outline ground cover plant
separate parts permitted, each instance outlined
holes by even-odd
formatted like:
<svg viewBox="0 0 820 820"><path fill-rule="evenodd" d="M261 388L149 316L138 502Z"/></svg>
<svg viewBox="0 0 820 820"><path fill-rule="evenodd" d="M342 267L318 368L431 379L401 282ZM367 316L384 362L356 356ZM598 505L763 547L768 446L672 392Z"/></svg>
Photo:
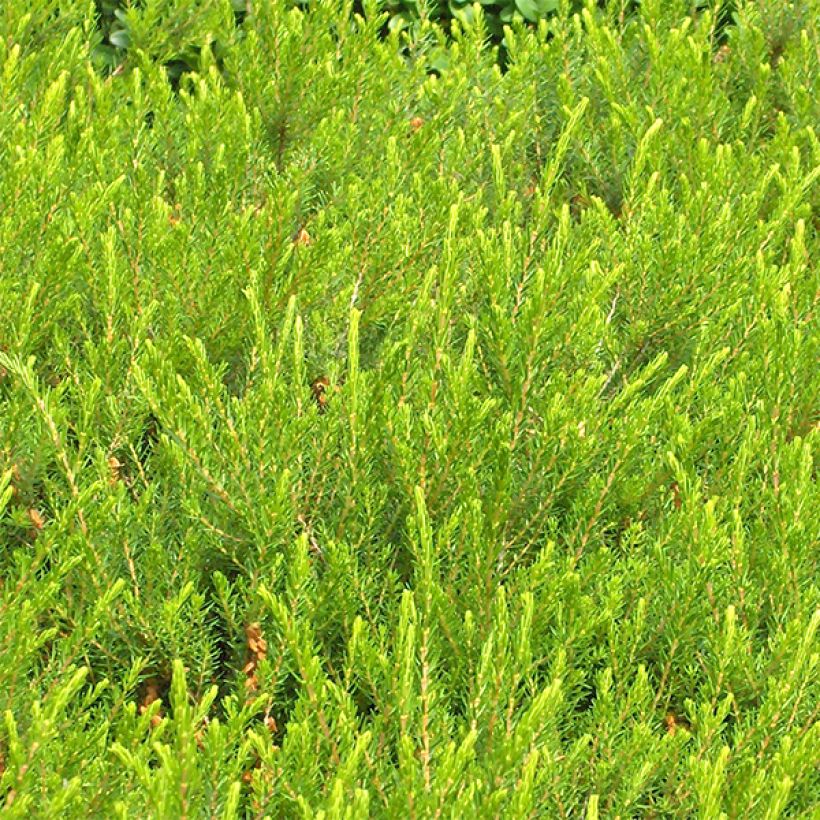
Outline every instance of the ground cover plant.
<svg viewBox="0 0 820 820"><path fill-rule="evenodd" d="M624 17L621 3L560 4L547 21L506 30L503 68L482 17L445 35L428 19L411 39L388 33L378 5L250 3L241 17L231 2L147 2L129 11L129 58L114 71L99 62L100 22L93 0L7 0L0 10L0 800L3 817L816 817L818 790L818 389L818 44L816 3L740 3L732 26L691 3L645 0ZM197 72L173 75L180 33L197 55Z"/></svg>

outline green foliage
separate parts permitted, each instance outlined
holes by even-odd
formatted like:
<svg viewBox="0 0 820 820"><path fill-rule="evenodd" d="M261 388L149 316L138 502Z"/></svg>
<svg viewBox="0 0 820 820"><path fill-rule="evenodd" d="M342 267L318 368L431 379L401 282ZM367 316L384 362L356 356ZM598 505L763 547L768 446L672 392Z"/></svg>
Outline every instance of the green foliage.
<svg viewBox="0 0 820 820"><path fill-rule="evenodd" d="M619 21L617 3L506 30L506 72L488 47L488 23L479 11L451 40L428 18L406 50L398 33L382 36L385 17L331 2L249 4L239 43L225 52L219 67L212 42L239 42L230 3L199 3L203 16L189 29L187 0L128 11L134 52L122 73L104 76L97 70L95 5L85 0L4 3L0 12L0 805L4 817L808 817L817 806L818 534L818 8L814 2L782 4L773 30L761 4L741 4L725 48L717 50L719 20L689 4L644 0L636 16ZM186 43L198 46L198 70L174 92L164 64ZM442 49L450 67L430 76L431 59Z"/></svg>

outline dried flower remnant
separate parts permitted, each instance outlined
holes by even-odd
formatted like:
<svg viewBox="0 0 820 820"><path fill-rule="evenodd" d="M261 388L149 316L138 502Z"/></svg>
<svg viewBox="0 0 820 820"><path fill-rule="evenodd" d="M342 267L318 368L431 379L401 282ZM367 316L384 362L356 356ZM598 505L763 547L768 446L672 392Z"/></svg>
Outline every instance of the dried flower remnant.
<svg viewBox="0 0 820 820"><path fill-rule="evenodd" d="M117 459L117 457L113 455L107 459L110 474L109 478L109 482L112 486L115 485L122 480L121 469L124 465Z"/></svg>
<svg viewBox="0 0 820 820"><path fill-rule="evenodd" d="M194 736L197 746L200 750L204 750L204 745L205 733L210 722L207 715L203 717L202 725L196 731Z"/></svg>
<svg viewBox="0 0 820 820"><path fill-rule="evenodd" d="M676 715L672 712L668 712L665 716L664 721L668 734L675 735L680 730L688 733L692 728L686 719Z"/></svg>
<svg viewBox="0 0 820 820"><path fill-rule="evenodd" d="M246 676L245 686L248 692L255 692L258 688L258 681L256 673L259 662L265 658L267 653L267 643L262 635L261 626L259 623L251 623L246 626L245 630L248 650L250 655L249 659L243 668L243 672Z"/></svg>
<svg viewBox="0 0 820 820"><path fill-rule="evenodd" d="M267 650L267 644L261 633L261 627L259 623L251 623L246 628L246 635L249 649L254 655L260 659L265 657Z"/></svg>

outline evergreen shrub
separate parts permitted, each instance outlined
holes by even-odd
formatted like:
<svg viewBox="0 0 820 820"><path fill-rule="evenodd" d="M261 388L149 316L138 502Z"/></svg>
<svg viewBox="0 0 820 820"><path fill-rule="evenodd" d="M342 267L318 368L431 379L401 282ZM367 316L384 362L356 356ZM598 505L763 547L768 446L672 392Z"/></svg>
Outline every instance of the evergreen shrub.
<svg viewBox="0 0 820 820"><path fill-rule="evenodd" d="M711 10L692 16L690 3L648 0L621 22L617 2L506 30L507 70L500 71L481 10L449 39L429 19L406 49L371 2L356 16L350 4L255 2L238 29L231 2L209 2L192 18L190 0L161 3L199 50L199 69L174 87L163 63L177 46L144 7L128 68L107 76L97 70L97 10L92 0L5 0L0 15L0 797L2 817L648 817L816 817L820 734L818 412L818 47L816 2L780 3L776 27L758 3L741 3L723 46ZM430 48L446 48L449 69L430 75ZM216 64L212 42L233 43Z"/></svg>

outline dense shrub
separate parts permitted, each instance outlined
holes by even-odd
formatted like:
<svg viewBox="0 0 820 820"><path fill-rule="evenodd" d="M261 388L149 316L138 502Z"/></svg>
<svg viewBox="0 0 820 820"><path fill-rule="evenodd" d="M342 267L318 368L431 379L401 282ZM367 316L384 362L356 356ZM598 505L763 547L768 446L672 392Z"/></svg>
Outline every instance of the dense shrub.
<svg viewBox="0 0 820 820"><path fill-rule="evenodd" d="M818 399L818 139L816 7L784 3L775 29L759 4L742 5L725 47L716 48L717 17L682 2L645 1L629 20L595 6L507 32L507 71L499 70L484 19L449 39L429 20L404 54L380 15L356 16L337 4L254 3L238 33L231 3L163 2L164 20L179 20L179 38L142 8L126 68L108 77L96 71L97 16L91 0L8 0L0 12L0 691L0 799L4 817L402 816L731 817L811 816L818 791ZM198 47L198 70L174 92L164 66L184 43ZM429 76L434 49L446 49L449 70Z"/></svg>

